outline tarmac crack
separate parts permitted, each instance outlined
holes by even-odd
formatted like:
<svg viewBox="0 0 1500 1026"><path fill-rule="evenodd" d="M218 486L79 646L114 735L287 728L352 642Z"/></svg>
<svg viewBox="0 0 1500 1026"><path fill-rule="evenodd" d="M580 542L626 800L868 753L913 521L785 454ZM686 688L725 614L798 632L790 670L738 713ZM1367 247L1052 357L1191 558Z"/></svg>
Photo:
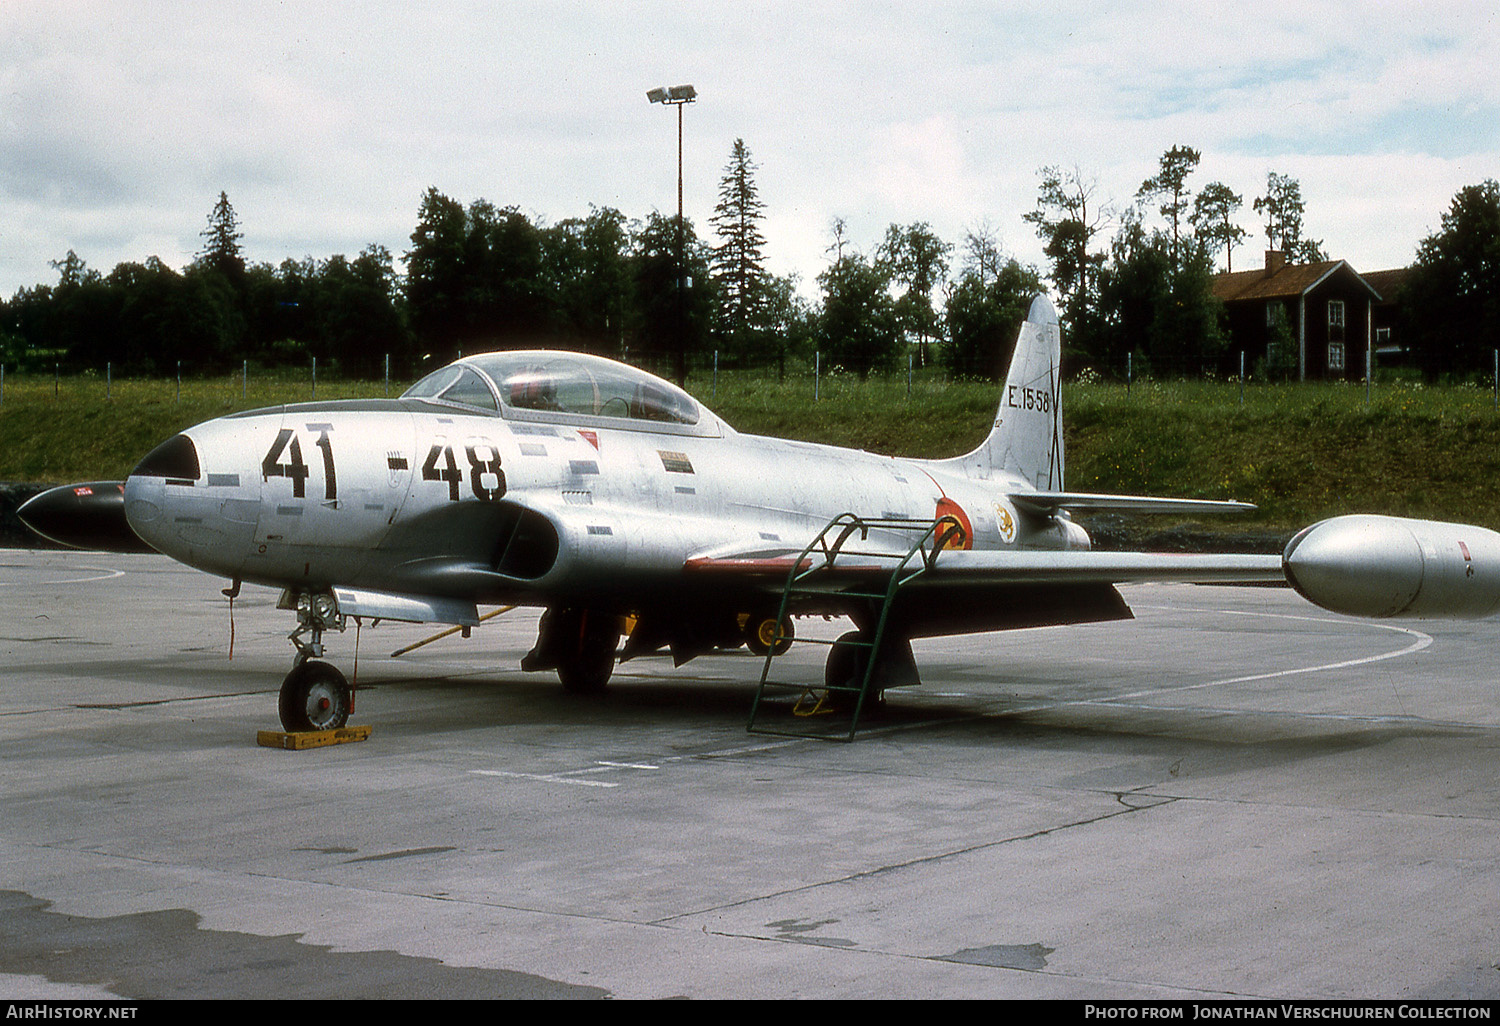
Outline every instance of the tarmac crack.
<svg viewBox="0 0 1500 1026"><path fill-rule="evenodd" d="M1164 796L1147 804L1134 806L1125 803L1125 796L1132 792L1113 792L1120 807L1105 812L1007 837L983 842L947 851L908 859L826 880L807 883L652 920L652 925L668 925L675 921L715 912L746 907L763 901L805 893L827 887L875 879L922 866L933 865L951 859L1045 837L1065 831L1098 824L1118 817L1151 811L1174 803L1180 799L1173 796ZM717 935L752 938L756 936L729 931L708 931Z"/></svg>

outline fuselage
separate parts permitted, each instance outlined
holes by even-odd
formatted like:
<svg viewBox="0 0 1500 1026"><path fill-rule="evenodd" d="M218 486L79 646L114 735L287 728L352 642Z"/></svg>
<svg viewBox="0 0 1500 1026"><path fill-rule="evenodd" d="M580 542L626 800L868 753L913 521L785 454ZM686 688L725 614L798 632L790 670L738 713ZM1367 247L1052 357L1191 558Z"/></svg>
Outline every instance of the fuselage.
<svg viewBox="0 0 1500 1026"><path fill-rule="evenodd" d="M132 528L153 547L191 566L232 579L311 591L338 585L497 602L546 604L558 595L613 598L680 581L687 561L707 555L746 558L800 549L839 513L922 522L949 516L964 528L958 544L979 549L1086 547L1086 535L1064 519L1025 517L1006 496L1030 486L1001 477L974 480L955 465L742 434L669 384L621 364L576 354L512 353L470 358L431 377L460 368L462 377L415 387L400 399L308 403L240 413L192 427L148 456L125 482L125 510ZM894 535L871 543L905 549L910 539Z"/></svg>

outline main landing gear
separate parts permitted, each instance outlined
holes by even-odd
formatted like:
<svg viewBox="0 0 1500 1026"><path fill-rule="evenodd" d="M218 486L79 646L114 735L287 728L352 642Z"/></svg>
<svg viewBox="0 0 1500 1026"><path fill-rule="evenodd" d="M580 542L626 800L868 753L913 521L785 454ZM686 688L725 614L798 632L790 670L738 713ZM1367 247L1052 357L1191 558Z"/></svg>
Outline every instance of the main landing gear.
<svg viewBox="0 0 1500 1026"><path fill-rule="evenodd" d="M774 613L748 615L742 628L747 646L752 653L762 658L769 654L782 655L789 650L794 639L794 629L793 620L789 617L779 624Z"/></svg>
<svg viewBox="0 0 1500 1026"><path fill-rule="evenodd" d="M353 707L353 690L345 677L335 666L320 659L323 654L322 635L326 629L345 630L345 619L330 594L298 594L294 601L299 624L289 637L297 651L295 665L284 680L280 692L278 707L283 728L289 732L336 730L345 726Z"/></svg>
<svg viewBox="0 0 1500 1026"><path fill-rule="evenodd" d="M526 671L555 669L566 691L577 694L595 695L603 692L612 674L621 634L621 618L614 614L581 608L552 607L541 616L537 644L522 660L521 668Z"/></svg>

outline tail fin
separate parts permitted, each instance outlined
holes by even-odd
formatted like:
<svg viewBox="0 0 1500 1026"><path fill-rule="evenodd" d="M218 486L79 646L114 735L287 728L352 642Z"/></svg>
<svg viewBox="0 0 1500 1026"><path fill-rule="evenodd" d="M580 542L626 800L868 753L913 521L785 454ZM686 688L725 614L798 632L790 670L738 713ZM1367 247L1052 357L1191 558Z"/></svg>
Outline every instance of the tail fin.
<svg viewBox="0 0 1500 1026"><path fill-rule="evenodd" d="M1059 322L1054 308L1043 294L1033 300L1027 319L1021 327L992 429L985 441L970 454L947 462L974 478L989 479L1001 473L1013 475L1040 491L1060 491L1065 487L1059 373L1060 351Z"/></svg>

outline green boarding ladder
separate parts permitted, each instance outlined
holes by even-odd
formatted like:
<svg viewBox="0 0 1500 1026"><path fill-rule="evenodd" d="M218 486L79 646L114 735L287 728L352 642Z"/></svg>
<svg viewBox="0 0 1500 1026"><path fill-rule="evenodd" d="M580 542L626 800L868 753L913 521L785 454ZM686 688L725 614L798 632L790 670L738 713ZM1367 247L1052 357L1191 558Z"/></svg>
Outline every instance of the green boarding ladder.
<svg viewBox="0 0 1500 1026"><path fill-rule="evenodd" d="M789 570L776 620L778 633L767 654L747 727L749 732L828 740L852 741L869 697L877 661L874 657L884 640L889 615L900 588L932 568L939 552L962 528L951 518L938 518L932 521L863 517L847 511L833 518L800 553ZM788 616L799 598L831 595L880 603L875 629L863 639L843 643L869 652L862 669L849 684L810 685L771 680L772 660L793 641L831 646L836 642L792 637ZM864 559L891 566L882 591L845 590L826 580L842 560ZM801 693L791 711L794 717L810 724L805 730L768 726L758 721L767 689L790 690ZM902 533L914 538L906 553L850 548L850 540L866 541L872 529ZM854 698L846 731L833 714L840 705L839 695Z"/></svg>

